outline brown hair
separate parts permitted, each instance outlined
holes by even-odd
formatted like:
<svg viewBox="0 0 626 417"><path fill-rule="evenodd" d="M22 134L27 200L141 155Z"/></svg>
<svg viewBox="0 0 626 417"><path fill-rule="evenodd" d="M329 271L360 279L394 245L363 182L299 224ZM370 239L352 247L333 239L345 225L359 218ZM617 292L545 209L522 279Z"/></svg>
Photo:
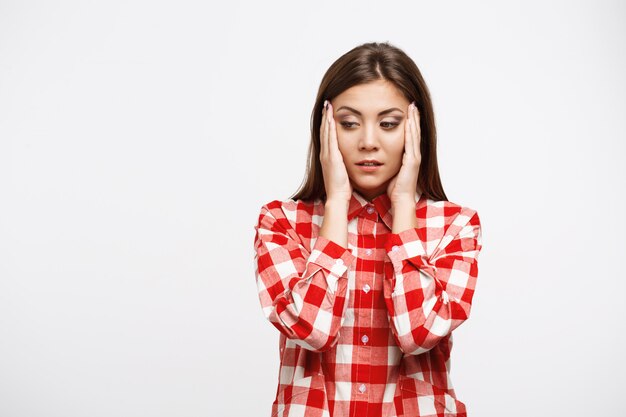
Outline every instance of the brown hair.
<svg viewBox="0 0 626 417"><path fill-rule="evenodd" d="M326 195L320 157L320 134L319 129L322 117L322 106L325 99L330 100L353 86L382 79L394 84L409 102L415 101L420 115L421 141L420 147L421 159L417 188L425 196L436 201L447 200L440 179L436 155L436 129L433 109L429 91L416 63L400 49L388 43L379 43L373 42L357 46L340 57L330 66L321 81L311 117L311 141L309 147L308 163L304 179L299 189L290 199L313 200L319 198L325 201Z"/></svg>

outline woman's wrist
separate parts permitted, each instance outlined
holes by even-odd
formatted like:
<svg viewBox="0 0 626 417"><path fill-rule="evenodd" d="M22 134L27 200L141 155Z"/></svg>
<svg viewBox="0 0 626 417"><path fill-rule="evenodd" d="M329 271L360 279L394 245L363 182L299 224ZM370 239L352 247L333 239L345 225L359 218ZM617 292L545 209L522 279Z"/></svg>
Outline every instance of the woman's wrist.
<svg viewBox="0 0 626 417"><path fill-rule="evenodd" d="M349 207L349 200L335 198L331 198L326 200L324 204L327 211L330 207L330 209L335 210L341 210L345 209L347 214L347 211Z"/></svg>
<svg viewBox="0 0 626 417"><path fill-rule="evenodd" d="M349 201L345 201L334 199L329 199L324 203L325 209L324 216L320 230L320 235L346 248L348 247L347 217L348 211Z"/></svg>
<svg viewBox="0 0 626 417"><path fill-rule="evenodd" d="M403 200L392 204L392 214L393 218L392 227L392 233L399 233L408 229L416 228L418 225L416 214L416 203L414 199L413 201L407 200Z"/></svg>

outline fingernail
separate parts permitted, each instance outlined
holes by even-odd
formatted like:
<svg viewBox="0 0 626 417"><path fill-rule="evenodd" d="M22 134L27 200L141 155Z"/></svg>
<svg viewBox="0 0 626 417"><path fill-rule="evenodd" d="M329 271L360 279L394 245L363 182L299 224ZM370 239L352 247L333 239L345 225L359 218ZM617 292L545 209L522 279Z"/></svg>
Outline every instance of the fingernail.
<svg viewBox="0 0 626 417"><path fill-rule="evenodd" d="M324 108L327 109L328 107L328 102L326 99L324 102Z"/></svg>

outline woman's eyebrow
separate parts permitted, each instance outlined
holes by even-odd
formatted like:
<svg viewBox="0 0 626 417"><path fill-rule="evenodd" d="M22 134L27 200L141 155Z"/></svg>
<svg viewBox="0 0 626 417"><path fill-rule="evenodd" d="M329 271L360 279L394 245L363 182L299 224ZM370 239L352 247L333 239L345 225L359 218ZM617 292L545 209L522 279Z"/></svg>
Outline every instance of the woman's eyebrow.
<svg viewBox="0 0 626 417"><path fill-rule="evenodd" d="M362 113L357 110L352 108L348 106L341 106L336 110L337 112L343 109L345 109L350 111L358 115L362 115ZM396 110L401 111L399 112L404 113L401 109L397 108L394 107L380 112L378 114L379 116L387 114L392 112Z"/></svg>

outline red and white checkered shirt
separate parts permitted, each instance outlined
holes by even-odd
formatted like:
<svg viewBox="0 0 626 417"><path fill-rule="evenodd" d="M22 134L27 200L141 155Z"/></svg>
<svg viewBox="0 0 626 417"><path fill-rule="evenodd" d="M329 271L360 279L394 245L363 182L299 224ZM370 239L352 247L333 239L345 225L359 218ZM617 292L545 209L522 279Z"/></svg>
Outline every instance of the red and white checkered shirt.
<svg viewBox="0 0 626 417"><path fill-rule="evenodd" d="M272 201L261 208L255 235L255 271L259 298L265 316L280 332L280 365L276 397L272 405L272 416L291 417L401 417L466 416L466 405L457 399L449 376L452 331L468 319L478 273L477 258L481 248L481 224L476 210L446 201L435 201L418 194L416 200L417 227L392 234L391 204L386 192L369 202L355 190L348 206L348 248L319 235L325 208L323 201L305 202L300 200Z"/></svg>

